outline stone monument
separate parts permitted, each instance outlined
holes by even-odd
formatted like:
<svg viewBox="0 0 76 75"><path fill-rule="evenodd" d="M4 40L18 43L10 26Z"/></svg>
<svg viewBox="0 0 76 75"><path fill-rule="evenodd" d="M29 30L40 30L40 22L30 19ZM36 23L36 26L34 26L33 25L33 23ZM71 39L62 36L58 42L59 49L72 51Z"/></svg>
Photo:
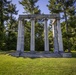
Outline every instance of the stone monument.
<svg viewBox="0 0 76 75"><path fill-rule="evenodd" d="M19 20L18 31L17 46L17 50L15 54L15 56L19 56L32 57L55 57L58 56L56 57L60 56L58 57L63 56L62 53L64 53L63 47L62 34L61 29L60 18L59 14L30 14L28 15L19 15ZM40 19L44 19L44 52L40 53L36 52L35 54L35 18L36 20ZM30 44L30 52L24 52L24 24L25 26L24 21L25 20L27 19L30 19L31 21L31 35L30 39L31 37ZM54 53L50 53L49 49L49 45L48 32L48 28L47 21L50 19L54 20L52 22L53 33L54 47Z"/></svg>

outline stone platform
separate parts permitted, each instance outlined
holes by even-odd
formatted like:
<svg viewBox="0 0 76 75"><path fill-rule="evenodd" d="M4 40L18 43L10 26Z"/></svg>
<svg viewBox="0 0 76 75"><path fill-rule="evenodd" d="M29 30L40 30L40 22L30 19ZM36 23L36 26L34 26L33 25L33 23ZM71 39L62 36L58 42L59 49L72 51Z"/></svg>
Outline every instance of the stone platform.
<svg viewBox="0 0 76 75"><path fill-rule="evenodd" d="M21 57L25 57L36 58L40 58L44 57L49 58L53 57L56 58L62 57L62 55L58 53L45 52L26 52L22 53L16 52L15 53L11 53L12 56Z"/></svg>

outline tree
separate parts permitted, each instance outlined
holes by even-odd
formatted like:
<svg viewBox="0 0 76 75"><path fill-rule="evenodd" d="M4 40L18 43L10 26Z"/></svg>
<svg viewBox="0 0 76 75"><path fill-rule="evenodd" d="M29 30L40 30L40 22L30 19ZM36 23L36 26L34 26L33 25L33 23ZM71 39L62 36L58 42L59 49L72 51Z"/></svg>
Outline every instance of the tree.
<svg viewBox="0 0 76 75"><path fill-rule="evenodd" d="M71 50L76 50L76 43L75 45L76 41L76 19L75 21L76 16L72 16L74 17L71 17L68 19L68 23L69 27L68 25L69 32L68 37L69 35L70 42L69 40ZM65 51L67 48L67 41L65 40L68 40L64 37L66 37L66 31L64 30L65 26L64 27L65 23L66 22L63 22L61 23L62 27L63 38L64 46Z"/></svg>
<svg viewBox="0 0 76 75"><path fill-rule="evenodd" d="M7 48L5 49L9 50L13 49L14 51L16 49L16 45L17 35L17 27L18 23L14 16L12 15L17 15L18 11L17 9L16 11L16 5L11 3L8 5L8 14L9 18L6 25L7 25L7 26L6 30L7 29L6 33L7 31L6 38L7 38L6 41L6 46ZM14 41L13 42L13 40L14 40ZM9 44L9 45L8 46L8 44Z"/></svg>
<svg viewBox="0 0 76 75"><path fill-rule="evenodd" d="M4 42L5 36L5 27L4 23L8 18L7 13L7 9L10 2L11 1L4 0L0 0L0 50L2 50L5 44Z"/></svg>
<svg viewBox="0 0 76 75"><path fill-rule="evenodd" d="M5 41L6 45L5 44L6 49L4 50L16 50L17 38L17 31L18 21L16 20L14 20L12 24L12 26L10 22L8 24L7 22L7 26L6 29L7 27L6 33L6 37Z"/></svg>
<svg viewBox="0 0 76 75"><path fill-rule="evenodd" d="M13 14L16 15L18 11L16 11L16 5L12 4L11 1L8 1L8 0L0 0L0 9L1 11L0 11L0 50L6 50L7 49L8 50L8 47L10 47L11 48L13 46L13 44L11 44L11 42L14 37L13 37L13 35L16 36L16 34L15 34L15 30L18 31L16 30L17 29L17 22L14 16L13 16ZM16 39L16 37L15 38L14 40ZM15 25L16 25L16 26ZM10 40L11 40L11 41ZM16 42L16 41L15 41ZM10 43L9 43L10 42ZM14 44L15 44L15 43Z"/></svg>
<svg viewBox="0 0 76 75"><path fill-rule="evenodd" d="M43 23L39 21L40 22L36 22L35 27L35 43L36 41L35 47L37 51L43 51L44 49L44 34L43 36L44 32L44 24Z"/></svg>
<svg viewBox="0 0 76 75"><path fill-rule="evenodd" d="M74 6L74 5L76 1L76 0L49 0L49 3L51 4L47 5L51 13L59 13L57 14L62 13L64 13L64 16L66 24L65 25L67 38L68 47L68 52L70 52L69 40L68 39L69 39L68 32L69 34L68 27L68 20L69 16L68 18L69 14L74 14L70 12L73 12L75 7Z"/></svg>
<svg viewBox="0 0 76 75"><path fill-rule="evenodd" d="M23 0L20 2L19 0L19 3L23 6L26 13L36 14L40 14L40 10L39 9L38 10L39 6L36 6L36 2L37 4L38 0Z"/></svg>

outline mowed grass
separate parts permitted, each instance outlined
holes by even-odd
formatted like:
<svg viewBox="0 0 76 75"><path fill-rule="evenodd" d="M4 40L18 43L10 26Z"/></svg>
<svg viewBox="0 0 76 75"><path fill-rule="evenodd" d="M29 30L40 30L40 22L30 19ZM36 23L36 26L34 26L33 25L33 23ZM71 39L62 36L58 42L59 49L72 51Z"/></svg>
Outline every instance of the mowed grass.
<svg viewBox="0 0 76 75"><path fill-rule="evenodd" d="M6 53L0 53L0 75L76 75L76 58L75 57L71 58L30 58L16 57L11 56ZM75 51L73 56L75 56L76 52Z"/></svg>

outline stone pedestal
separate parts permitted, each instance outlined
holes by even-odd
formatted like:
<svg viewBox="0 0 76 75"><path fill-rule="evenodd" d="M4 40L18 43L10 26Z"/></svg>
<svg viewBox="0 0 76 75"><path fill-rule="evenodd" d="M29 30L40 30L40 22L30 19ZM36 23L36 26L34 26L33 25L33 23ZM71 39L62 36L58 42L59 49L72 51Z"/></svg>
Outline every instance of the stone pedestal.
<svg viewBox="0 0 76 75"><path fill-rule="evenodd" d="M48 52L49 50L49 45L48 32L48 28L47 23L47 19L44 19L44 46L45 52Z"/></svg>

